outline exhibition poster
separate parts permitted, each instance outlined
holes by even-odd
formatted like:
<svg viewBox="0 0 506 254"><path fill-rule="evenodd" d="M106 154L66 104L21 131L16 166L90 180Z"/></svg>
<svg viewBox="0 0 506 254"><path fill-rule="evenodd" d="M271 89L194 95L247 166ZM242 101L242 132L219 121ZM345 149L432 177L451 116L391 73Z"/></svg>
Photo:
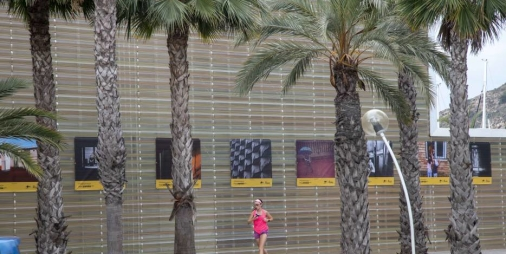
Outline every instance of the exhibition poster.
<svg viewBox="0 0 506 254"><path fill-rule="evenodd" d="M156 138L155 144L156 146L156 189L165 189L170 188L171 190L173 186L172 169L172 138ZM192 170L193 178L195 182L193 188L201 188L201 171L202 167L201 158L201 145L199 139L193 139L192 154Z"/></svg>
<svg viewBox="0 0 506 254"><path fill-rule="evenodd" d="M30 174L28 172L22 164L14 160L7 155L0 154L0 192L36 192L38 183L37 178ZM17 146L21 149L30 154L31 158L37 163L37 143L33 140L26 140L14 138L0 138L0 144L5 143Z"/></svg>
<svg viewBox="0 0 506 254"><path fill-rule="evenodd" d="M272 182L271 141L268 139L232 139L230 142L230 153L231 187L272 187Z"/></svg>
<svg viewBox="0 0 506 254"><path fill-rule="evenodd" d="M296 160L297 182L297 186L336 186L336 178L334 154L334 141L320 140L296 140Z"/></svg>

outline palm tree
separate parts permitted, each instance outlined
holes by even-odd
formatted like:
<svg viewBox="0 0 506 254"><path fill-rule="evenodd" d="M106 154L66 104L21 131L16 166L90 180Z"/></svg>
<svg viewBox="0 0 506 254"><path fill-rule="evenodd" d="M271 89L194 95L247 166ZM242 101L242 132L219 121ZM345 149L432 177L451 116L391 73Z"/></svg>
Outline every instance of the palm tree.
<svg viewBox="0 0 506 254"><path fill-rule="evenodd" d="M33 67L34 95L36 108L56 113L56 107L55 84L53 74L51 47L51 39L49 31L49 18L51 14L67 19L75 18L77 11L72 8L71 1L57 0L11 0L7 1L9 8L9 12L15 14L27 23L30 34L30 41ZM65 253L68 239L66 220L63 209L61 174L59 151L53 146L38 142L38 162L44 173L39 180L37 192L38 201L36 212L37 229L35 231L36 253ZM53 130L57 129L57 119L41 116L36 118L37 122Z"/></svg>
<svg viewBox="0 0 506 254"><path fill-rule="evenodd" d="M378 74L363 66L364 61L372 57L385 59L401 69L407 71L414 80L418 80L426 87L430 87L430 81L422 66L415 59L412 48L416 48L418 36L405 36L410 33L406 26L400 24L392 17L387 17L387 1L333 0L329 1L287 0L279 1L273 6L273 11L278 15L265 22L254 45L258 45L271 36L277 34L290 35L303 39L299 41L281 41L267 43L247 60L236 81L238 91L242 94L248 93L259 80L268 76L271 71L284 64L291 63L293 67L283 84L283 93L289 90L311 65L316 59L325 59L329 64L330 83L335 89L336 131L335 135L337 174L341 192L341 248L343 253L369 253L369 227L367 178L368 178L366 142L361 123L360 101L358 89L365 89L366 85L377 92L404 123L412 121L409 106L402 93ZM425 46L429 52L430 46ZM365 52L372 52L372 56Z"/></svg>
<svg viewBox="0 0 506 254"><path fill-rule="evenodd" d="M413 77L408 70L403 68L398 70L398 88L403 93L406 100L410 107L410 124L398 119L398 123L400 132L401 152L400 168L405 178L407 188L411 204L414 224L415 238L415 244L417 253L427 253L428 249L426 245L427 231L424 220L422 196L420 194L420 166L418 158L418 133L417 122L419 118L419 114L417 110L417 100L418 90L423 93L428 107L432 106L434 95L432 87L420 86ZM427 66L431 66L443 79L448 80L448 72L446 67L450 62L447 56L439 50L437 44L428 37L427 33L423 30L411 31L406 26L405 33L405 38L412 43L416 43L416 46L401 48L402 52L417 59ZM404 192L400 190L400 223L401 229L399 233L401 246L401 254L406 254L411 253L411 239L408 209Z"/></svg>
<svg viewBox="0 0 506 254"><path fill-rule="evenodd" d="M25 119L27 117L45 117L51 119L56 119L55 115L46 111L34 108L15 108L11 109L0 109L0 139L11 138L25 140L36 140L38 145L43 144L59 149L61 148L60 142L64 139L58 132L41 124ZM10 158L23 164L29 173L40 179L43 175L41 167L31 158L30 153L22 149L18 146L7 142L0 142L0 154L9 156ZM5 80L0 80L0 99L13 95L18 90L29 87L31 84L18 79L9 78Z"/></svg>
<svg viewBox="0 0 506 254"><path fill-rule="evenodd" d="M419 116L416 105L417 95L417 90L414 84L413 78L403 70L400 70L398 77L398 88L404 94L412 112L411 117L411 123L407 124L399 120L398 123L400 131L401 152L400 153L401 159L399 164L402 172L405 176L406 186L411 204L415 235L415 246L418 253L422 254L427 253L428 249L426 243L427 230L424 218L422 197L420 194L420 166L418 158L418 134L417 123ZM401 229L399 235L401 246L401 254L407 254L411 253L411 237L409 217L406 198L404 192L400 190L400 225Z"/></svg>
<svg viewBox="0 0 506 254"><path fill-rule="evenodd" d="M470 45L471 51L475 53L481 49L486 41L497 37L499 29L506 16L506 2L501 0L461 0L449 1L441 0L429 1L399 0L401 10L408 23L415 29L441 22L438 36L444 48L449 51L451 59L449 84L451 93L450 109L452 113L450 117L450 152L449 156L450 170L450 183L451 193L449 199L451 203L451 211L450 223L446 232L448 240L451 244L451 253L482 253L477 229L478 225L478 219L474 202L474 189L472 182L471 166L469 152L469 130L467 70L467 53Z"/></svg>
<svg viewBox="0 0 506 254"><path fill-rule="evenodd" d="M121 126L120 111L120 100L117 83L116 44L117 17L116 0L94 0L95 10L94 24L95 38L95 69L97 85L98 136L96 156L98 162L99 176L104 189L107 217L107 243L108 253L123 253L123 239L122 208L123 200L122 195L124 186L126 182L125 173L126 150Z"/></svg>
<svg viewBox="0 0 506 254"><path fill-rule="evenodd" d="M172 121L171 125L172 145L172 169L174 206L170 219L175 218L175 230L174 253L195 253L194 224L196 211L193 194L192 157L192 138L188 105L189 99L189 85L188 78L190 74L188 69L187 50L190 33L194 32L205 41L211 41L213 37L224 31L229 32L241 32L244 38L248 38L250 32L258 22L263 5L262 0L244 0L240 1L226 0L196 0L192 1L172 0L158 0L130 1L118 1L118 18L121 24L125 24L128 33L132 32L143 38L149 38L155 31L164 31L167 35L167 45L169 57L169 68L171 76L169 83L171 91L171 109Z"/></svg>

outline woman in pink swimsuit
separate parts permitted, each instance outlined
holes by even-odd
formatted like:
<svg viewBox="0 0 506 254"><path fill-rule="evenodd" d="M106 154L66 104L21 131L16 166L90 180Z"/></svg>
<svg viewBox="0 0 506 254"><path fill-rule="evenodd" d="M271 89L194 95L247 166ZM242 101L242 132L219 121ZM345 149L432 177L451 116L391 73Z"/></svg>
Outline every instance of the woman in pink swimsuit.
<svg viewBox="0 0 506 254"><path fill-rule="evenodd" d="M263 202L261 199L256 199L254 202L254 208L250 215L248 220L248 224L253 222L254 230L254 235L257 245L259 249L259 254L267 254L267 252L264 248L267 239L268 231L268 227L267 222L273 221L273 217L267 211L262 208Z"/></svg>

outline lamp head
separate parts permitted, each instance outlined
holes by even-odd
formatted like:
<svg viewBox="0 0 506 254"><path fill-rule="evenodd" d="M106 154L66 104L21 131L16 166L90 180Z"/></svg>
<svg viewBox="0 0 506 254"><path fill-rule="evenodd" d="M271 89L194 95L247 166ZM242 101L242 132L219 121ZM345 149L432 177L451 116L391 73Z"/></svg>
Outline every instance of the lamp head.
<svg viewBox="0 0 506 254"><path fill-rule="evenodd" d="M386 131L387 127L388 129L389 121L388 116L382 111L377 109L373 109L368 111L361 117L362 127L364 131L367 135L375 136Z"/></svg>

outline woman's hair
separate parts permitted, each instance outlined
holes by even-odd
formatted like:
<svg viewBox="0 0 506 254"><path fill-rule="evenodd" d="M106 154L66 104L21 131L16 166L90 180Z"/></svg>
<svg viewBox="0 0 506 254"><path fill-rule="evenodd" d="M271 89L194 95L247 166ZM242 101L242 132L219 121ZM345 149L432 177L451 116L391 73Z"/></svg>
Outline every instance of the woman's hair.
<svg viewBox="0 0 506 254"><path fill-rule="evenodd" d="M254 200L254 204L255 203L259 202L262 206L263 205L263 201L260 199L258 198ZM252 211L256 210L256 208L253 208Z"/></svg>

